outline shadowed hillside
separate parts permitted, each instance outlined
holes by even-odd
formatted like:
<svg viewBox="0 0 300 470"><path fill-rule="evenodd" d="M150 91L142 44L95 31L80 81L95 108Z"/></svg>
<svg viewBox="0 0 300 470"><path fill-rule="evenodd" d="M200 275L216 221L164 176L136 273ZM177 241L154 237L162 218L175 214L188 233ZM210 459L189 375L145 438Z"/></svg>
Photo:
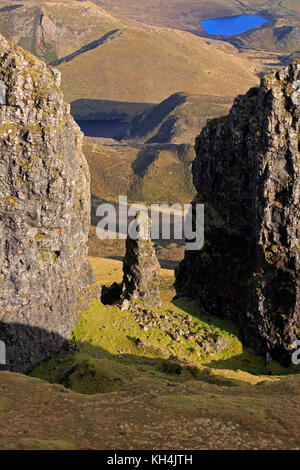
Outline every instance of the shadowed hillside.
<svg viewBox="0 0 300 470"><path fill-rule="evenodd" d="M63 63L58 67L62 74L62 83L67 99L71 102L80 98L89 99L101 99L124 102L158 103L165 99L172 94L182 90L193 94L204 93L231 96L256 83L257 79L254 73L254 64L250 65L246 58L239 56L231 45L211 40L209 44L204 40L186 32L163 29L156 30L150 29L127 28L111 41L105 43L94 49L79 55L67 63ZM234 69L236 74L231 75Z"/></svg>
<svg viewBox="0 0 300 470"><path fill-rule="evenodd" d="M84 151L89 164L91 175L92 207L92 224L89 239L89 252L94 256L121 259L125 253L125 240L100 240L96 237L95 228L100 219L95 216L98 205L104 201L112 202L117 207L119 195L127 195L129 202L152 203L188 203L193 198L195 193L192 182L191 173L191 164L194 157L194 153L191 146L187 144L178 145L172 144L121 144L109 139L84 138ZM183 241L171 241L161 241L156 244L157 253L162 266L173 269L183 256L184 245Z"/></svg>
<svg viewBox="0 0 300 470"><path fill-rule="evenodd" d="M91 194L99 200L118 201L119 195L128 195L130 202L163 203L187 203L194 194L191 176L191 165L194 155L192 148L188 145L160 144L138 145L129 145L119 144L110 139L84 138L84 151L89 163L91 174Z"/></svg>
<svg viewBox="0 0 300 470"><path fill-rule="evenodd" d="M93 0L95 4L99 5L111 12L111 13L124 21L136 21L153 25L169 27L196 32L203 32L203 27L199 24L201 20L212 18L234 16L247 13L258 12L265 9L272 9L279 12L284 9L280 6L283 2L279 0L274 1L262 0L245 0L241 1L231 0L170 0L166 1L152 0L150 9L148 0Z"/></svg>
<svg viewBox="0 0 300 470"><path fill-rule="evenodd" d="M205 124L207 119L216 117L226 113L232 104L233 98L208 95L189 95L185 93L176 93L149 111L133 119L131 129L122 138L137 141L143 143L171 143L178 144L187 143L194 145L195 138L199 131Z"/></svg>

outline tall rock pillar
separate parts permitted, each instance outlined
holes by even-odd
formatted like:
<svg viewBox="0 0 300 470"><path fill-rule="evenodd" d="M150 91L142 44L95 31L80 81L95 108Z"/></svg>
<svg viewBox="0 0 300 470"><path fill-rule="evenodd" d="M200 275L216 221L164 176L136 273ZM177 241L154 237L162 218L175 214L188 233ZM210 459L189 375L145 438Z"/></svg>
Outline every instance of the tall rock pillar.
<svg viewBox="0 0 300 470"><path fill-rule="evenodd" d="M69 336L77 321L88 297L88 290L93 280L93 274L87 259L87 241L90 218L90 197L89 172L86 160L82 152L82 133L70 114L70 109L60 90L60 73L23 50L0 37L0 74L1 92L0 115L0 340L6 344L6 365L0 367L19 372L26 372L58 350Z"/></svg>
<svg viewBox="0 0 300 470"><path fill-rule="evenodd" d="M136 234L135 238L128 236L126 242L126 253L123 264L123 270L124 274L123 278L122 297L122 308L126 309L130 308L130 304L141 300L146 307L150 307L157 308L161 307L161 301L159 287L159 279L160 265L157 259L151 236L151 221L142 211L136 214L134 234Z"/></svg>
<svg viewBox="0 0 300 470"><path fill-rule="evenodd" d="M300 279L299 275L300 259L300 61L277 72L272 72L264 77L259 88L253 88L246 95L237 97L228 116L209 121L196 141L196 158L193 164L193 179L198 193L194 203L205 203L205 248L198 252L187 252L176 274L176 294L196 298L207 312L227 318L240 326L247 343L261 353L268 353L285 365L290 364L295 341L300 339Z"/></svg>

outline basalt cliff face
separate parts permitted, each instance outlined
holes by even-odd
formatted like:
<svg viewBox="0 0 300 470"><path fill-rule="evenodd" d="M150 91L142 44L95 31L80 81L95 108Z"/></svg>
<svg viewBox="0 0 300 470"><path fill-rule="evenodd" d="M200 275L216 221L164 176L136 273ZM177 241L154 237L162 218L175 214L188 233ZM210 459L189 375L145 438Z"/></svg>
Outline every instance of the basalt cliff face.
<svg viewBox="0 0 300 470"><path fill-rule="evenodd" d="M212 314L227 318L239 325L247 343L261 353L268 353L286 366L291 362L294 341L300 339L300 280L299 276L300 254L300 206L300 62L296 60L294 64L264 77L259 88L253 88L246 95L237 97L228 116L209 121L196 141L196 158L193 164L194 184L198 193L194 203L205 203L205 244L203 250L196 252L187 252L176 273L176 294L198 299L204 310Z"/></svg>
<svg viewBox="0 0 300 470"><path fill-rule="evenodd" d="M70 114L69 105L65 103L60 88L60 74L30 54L0 37L0 82L1 86L0 127L0 338L6 344L6 365L1 367L15 371L26 372L58 350L69 336L89 295L89 287L93 282L93 274L87 259L87 241L90 217L89 169L81 149L82 133Z"/></svg>

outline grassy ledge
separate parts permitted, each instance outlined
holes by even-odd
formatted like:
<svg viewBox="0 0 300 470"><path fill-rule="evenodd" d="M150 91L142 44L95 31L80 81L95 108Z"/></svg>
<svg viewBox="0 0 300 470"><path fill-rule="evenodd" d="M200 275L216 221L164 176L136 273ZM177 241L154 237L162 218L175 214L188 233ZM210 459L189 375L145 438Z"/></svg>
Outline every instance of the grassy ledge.
<svg viewBox="0 0 300 470"><path fill-rule="evenodd" d="M114 391L135 380L141 378L183 383L192 380L200 380L210 383L231 386L246 384L254 385L264 381L278 380L282 376L298 371L296 367L284 368L274 361L266 365L265 360L251 349L243 346L238 330L231 323L213 316L202 315L194 301L183 298L171 302L173 277L172 271L162 270L164 281L160 284L165 302L163 308L152 313L160 325L152 326L150 321L146 326L140 326L131 312L121 312L118 306L107 306L94 299L89 309L84 314L75 328L69 345L50 360L36 368L30 375L43 379L51 383L60 383L78 393L91 394ZM122 281L122 262L98 258L91 258L98 282L105 284ZM189 334L185 335L187 321L189 325ZM179 341L177 331L183 333ZM219 343L224 347L218 348Z"/></svg>

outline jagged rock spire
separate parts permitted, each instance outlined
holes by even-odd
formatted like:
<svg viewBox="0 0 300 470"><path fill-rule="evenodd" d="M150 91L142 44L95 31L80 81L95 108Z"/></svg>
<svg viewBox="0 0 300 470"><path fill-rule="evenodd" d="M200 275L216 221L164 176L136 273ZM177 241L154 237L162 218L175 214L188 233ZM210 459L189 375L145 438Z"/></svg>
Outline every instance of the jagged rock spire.
<svg viewBox="0 0 300 470"><path fill-rule="evenodd" d="M161 306L161 301L159 287L159 279L160 265L157 259L153 243L151 240L151 221L144 212L138 212L135 219L135 223L126 241L126 253L123 264L123 270L124 274L122 292L122 309L129 309L131 305L138 301L142 301L145 306L156 308Z"/></svg>
<svg viewBox="0 0 300 470"><path fill-rule="evenodd" d="M93 281L93 274L87 259L87 241L90 219L90 180L88 166L82 151L82 133L70 114L70 106L65 102L60 87L60 73L27 52L0 37L0 73L1 93L0 116L0 339L6 346L6 368L17 372L27 372L58 350L69 337L88 298L88 287Z"/></svg>
<svg viewBox="0 0 300 470"><path fill-rule="evenodd" d="M193 176L198 195L194 202L205 203L205 246L201 252L187 252L176 274L176 294L196 298L207 312L230 319L241 327L245 340L258 351L275 357L283 364L290 364L295 341L300 339L300 184L300 62L296 61L278 72L271 72L262 79L260 87L251 89L246 95L237 97L229 115L209 122L196 141L196 158L193 164Z"/></svg>

